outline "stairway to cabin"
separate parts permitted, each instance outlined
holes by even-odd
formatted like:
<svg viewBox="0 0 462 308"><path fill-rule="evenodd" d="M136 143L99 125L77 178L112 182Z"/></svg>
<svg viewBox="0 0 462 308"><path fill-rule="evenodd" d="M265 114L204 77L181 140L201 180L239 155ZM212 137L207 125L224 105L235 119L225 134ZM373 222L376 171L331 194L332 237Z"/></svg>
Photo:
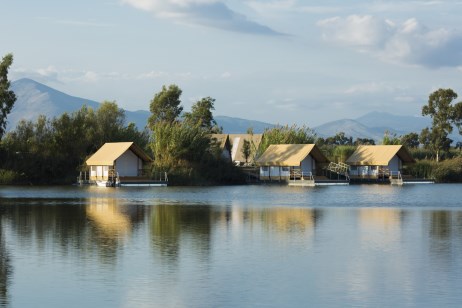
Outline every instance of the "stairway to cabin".
<svg viewBox="0 0 462 308"><path fill-rule="evenodd" d="M348 176L349 165L339 162L340 163L330 162L326 169L328 171L333 172L331 173L336 173L338 177L343 176L344 176L347 181L349 181L349 174Z"/></svg>

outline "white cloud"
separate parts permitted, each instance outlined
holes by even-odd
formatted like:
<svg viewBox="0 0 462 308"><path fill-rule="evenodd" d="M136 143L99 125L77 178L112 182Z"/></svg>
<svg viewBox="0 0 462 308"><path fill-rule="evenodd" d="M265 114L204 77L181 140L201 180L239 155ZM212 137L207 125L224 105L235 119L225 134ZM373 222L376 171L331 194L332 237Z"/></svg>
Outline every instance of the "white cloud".
<svg viewBox="0 0 462 308"><path fill-rule="evenodd" d="M387 19L383 19L368 15L352 15L345 18L337 17L321 20L316 24L322 31L322 37L326 41L367 53L386 62L399 63L432 67L457 66L462 65L462 33L457 31L443 28L435 29L430 29L420 24L414 17L400 24Z"/></svg>
<svg viewBox="0 0 462 308"><path fill-rule="evenodd" d="M223 1L215 0L120 0L125 4L132 6L138 9L153 13L156 17L161 18L169 19L179 23L196 25L236 32L269 35L282 35L269 27L250 20L244 15L230 9Z"/></svg>
<svg viewBox="0 0 462 308"><path fill-rule="evenodd" d="M317 14L321 14L332 13L340 11L341 7L337 6L321 5L300 5L299 1L293 0L284 0L268 1L264 1L250 0L252 1L247 1L247 5L253 9L261 14L268 15L272 13L277 14L281 12L302 13Z"/></svg>
<svg viewBox="0 0 462 308"><path fill-rule="evenodd" d="M393 92L398 89L394 87L385 83L381 83L371 82L370 83L366 83L354 85L347 89L344 93L347 94L373 94L387 92Z"/></svg>

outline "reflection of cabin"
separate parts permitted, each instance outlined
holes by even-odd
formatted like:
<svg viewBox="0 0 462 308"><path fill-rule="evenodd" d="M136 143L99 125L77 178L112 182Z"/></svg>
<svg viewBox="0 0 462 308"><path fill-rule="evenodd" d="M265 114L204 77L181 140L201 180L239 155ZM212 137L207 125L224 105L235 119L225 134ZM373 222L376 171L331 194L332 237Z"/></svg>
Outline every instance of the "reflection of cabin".
<svg viewBox="0 0 462 308"><path fill-rule="evenodd" d="M89 166L90 170L89 178L90 182L114 185L116 180L119 180L121 184L132 182L150 181L144 171L147 166L152 162L152 159L140 148L132 142L117 142L115 143L106 143L86 161L87 166Z"/></svg>
<svg viewBox="0 0 462 308"><path fill-rule="evenodd" d="M232 148L231 149L231 158L234 164L239 165L249 164L253 165L255 161L255 155L258 148L261 142L263 134L229 134L229 139L231 143ZM246 158L243 152L244 146L245 141L249 142L250 148L250 156Z"/></svg>
<svg viewBox="0 0 462 308"><path fill-rule="evenodd" d="M318 169L321 169L316 166L320 163L327 163L328 159L326 158L315 144L282 144L278 145L270 145L264 153L257 159L256 163L260 168L260 180L276 181L305 180L314 185L314 177Z"/></svg>
<svg viewBox="0 0 462 308"><path fill-rule="evenodd" d="M212 134L211 137L212 144L214 144L220 148L221 152L221 157L226 160L231 161L231 146L228 134Z"/></svg>
<svg viewBox="0 0 462 308"><path fill-rule="evenodd" d="M401 176L402 174L403 165L409 163L414 163L415 161L403 145L363 145L358 147L355 151L345 162L350 166L350 179L387 179L391 179L396 176Z"/></svg>

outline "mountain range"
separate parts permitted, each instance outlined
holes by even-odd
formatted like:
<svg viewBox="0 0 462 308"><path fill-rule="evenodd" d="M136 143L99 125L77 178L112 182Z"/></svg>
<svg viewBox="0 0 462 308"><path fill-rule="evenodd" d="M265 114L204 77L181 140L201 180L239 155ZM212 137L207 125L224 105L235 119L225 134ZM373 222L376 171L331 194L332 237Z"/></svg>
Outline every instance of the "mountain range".
<svg viewBox="0 0 462 308"><path fill-rule="evenodd" d="M30 79L24 78L12 82L11 87L16 94L17 100L8 118L7 130L13 129L21 119L34 120L41 114L45 115L50 118L58 116L65 112L73 112L86 105L97 110L100 104L95 101L69 95ZM431 125L430 118L396 115L384 112L371 112L355 119L339 119L313 128L317 135L323 137L332 136L339 132L344 132L346 136L350 136L354 138L368 138L378 141L383 138L385 131L401 135L411 132L419 133L424 128ZM225 116L215 116L218 125L222 127L224 133L246 133L247 129L251 127L255 133L261 133L267 128L273 127L274 124L257 121ZM145 110L131 111L125 110L127 122L134 122L140 130L145 127L150 112ZM460 135L453 134L453 138L460 139Z"/></svg>

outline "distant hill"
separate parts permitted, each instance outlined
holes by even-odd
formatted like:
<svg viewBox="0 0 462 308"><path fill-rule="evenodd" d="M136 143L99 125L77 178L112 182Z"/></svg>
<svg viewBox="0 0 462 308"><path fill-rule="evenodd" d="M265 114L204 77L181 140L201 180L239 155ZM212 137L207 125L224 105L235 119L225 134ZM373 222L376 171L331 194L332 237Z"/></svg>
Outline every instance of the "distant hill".
<svg viewBox="0 0 462 308"><path fill-rule="evenodd" d="M399 136L413 132L419 134L426 127L431 127L431 118L419 116L410 116L396 115L385 112L378 112L374 111L366 114L356 119L345 119L329 122L314 128L320 137L334 136L337 132L344 132L346 136L350 136L354 139L359 138L369 138L378 141L382 140L385 132L388 131ZM449 137L455 141L460 141L462 138L455 127L453 132Z"/></svg>
<svg viewBox="0 0 462 308"><path fill-rule="evenodd" d="M65 112L71 113L78 110L84 105L97 109L101 104L95 101L78 97L72 96L30 79L24 78L13 82L11 86L17 97L15 104L12 111L8 116L8 125L7 130L13 129L21 119L30 120L36 120L38 116L43 114L50 118L59 116ZM255 133L262 133L265 128L273 126L271 124L257 121L235 118L224 116L216 116L215 119L220 127L223 127L225 133L245 133L248 128L252 127ZM139 129L144 128L150 115L149 111L142 110L136 111L125 111L127 123L132 122L136 124Z"/></svg>
<svg viewBox="0 0 462 308"><path fill-rule="evenodd" d="M11 112L8 116L8 130L13 129L21 119L30 120L35 120L40 115L45 115L50 118L59 116L65 112L71 113L71 112L79 110L84 104L94 109L98 109L101 104L95 101L78 97L72 96L30 79L24 78L11 83L11 89L15 92L17 99ZM134 122L139 128L143 128L149 115L149 111L125 111L127 122Z"/></svg>
<svg viewBox="0 0 462 308"><path fill-rule="evenodd" d="M229 134L237 134L246 133L249 128L252 128L254 133L263 133L266 128L274 127L274 124L267 123L258 121L236 118L225 116L215 116L214 118L219 126L223 128L223 132Z"/></svg>
<svg viewBox="0 0 462 308"><path fill-rule="evenodd" d="M69 113L78 110L84 105L97 109L101 105L98 102L78 97L72 96L30 79L24 78L13 82L11 87L18 97L12 111L8 116L8 123L7 130L13 129L21 119L34 120L42 114L50 118L59 116L65 112ZM396 115L384 112L370 112L356 119L344 119L332 121L313 128L320 137L334 136L338 131L354 138L368 138L380 141L387 130L398 135L414 132L420 133L421 130L431 124L430 118ZM215 116L218 125L223 128L224 133L246 133L249 128L253 128L254 133L261 133L267 128L273 127L273 124L257 121L225 116ZM140 130L144 128L151 113L145 110L133 111L125 111L127 122L134 122ZM450 137L457 141L462 139L455 129Z"/></svg>
<svg viewBox="0 0 462 308"><path fill-rule="evenodd" d="M343 120L332 121L319 126L313 128L317 134L321 137L326 137L333 136L340 132L344 132L346 136L350 136L354 139L359 138L364 138L373 139L377 141L382 139L386 130L390 131L390 132L399 134L401 133L388 127L369 127L363 124L356 120L348 119L341 119Z"/></svg>
<svg viewBox="0 0 462 308"><path fill-rule="evenodd" d="M408 133L411 132L415 132L419 133L424 128L431 125L431 120L429 117L417 116L410 116L396 115L385 112L379 112L375 111L366 114L356 119L356 121L368 127L375 127L390 128L400 132Z"/></svg>

